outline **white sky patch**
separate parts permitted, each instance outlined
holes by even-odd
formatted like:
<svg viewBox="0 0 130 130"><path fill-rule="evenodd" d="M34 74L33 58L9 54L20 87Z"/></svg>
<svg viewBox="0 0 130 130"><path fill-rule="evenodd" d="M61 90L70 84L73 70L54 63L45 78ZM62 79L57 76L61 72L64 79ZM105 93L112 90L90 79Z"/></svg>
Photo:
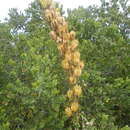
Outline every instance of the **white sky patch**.
<svg viewBox="0 0 130 130"><path fill-rule="evenodd" d="M8 16L9 9L12 8L17 8L22 11L26 8L28 7L29 3L33 1L34 0L1 0L0 5L0 20L2 20L6 17Z"/></svg>
<svg viewBox="0 0 130 130"><path fill-rule="evenodd" d="M0 20L2 20L6 17L8 16L8 12L10 8L17 8L21 11L22 11L28 7L29 3L33 2L35 0L1 0L0 7ZM63 5L63 7L66 11L67 8L69 8L73 9L78 7L79 6L88 7L90 5L95 5L93 4L98 5L100 5L100 0L53 0L56 1ZM129 0L129 4L130 6L130 2ZM108 1L110 0L106 0Z"/></svg>
<svg viewBox="0 0 130 130"><path fill-rule="evenodd" d="M93 4L98 5L100 5L100 0L54 0L60 3L61 4L63 4L64 9L70 8L74 9L72 8L76 8L80 6L87 7L91 5L95 5Z"/></svg>
<svg viewBox="0 0 130 130"><path fill-rule="evenodd" d="M10 8L17 8L22 11L28 7L29 3L33 2L35 0L1 0L0 7L0 20L2 20L6 17L8 16L8 12ZM99 5L100 1L101 0L53 0L56 1L63 5L63 7L66 11L67 8L72 8L70 9L77 8L79 6L88 7L86 6L92 5L94 4Z"/></svg>

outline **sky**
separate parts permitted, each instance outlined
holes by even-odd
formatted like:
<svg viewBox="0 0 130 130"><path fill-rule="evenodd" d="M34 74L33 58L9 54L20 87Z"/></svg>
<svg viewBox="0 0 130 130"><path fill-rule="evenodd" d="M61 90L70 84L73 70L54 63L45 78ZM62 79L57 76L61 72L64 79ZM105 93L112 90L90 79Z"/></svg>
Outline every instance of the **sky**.
<svg viewBox="0 0 130 130"><path fill-rule="evenodd" d="M0 7L0 20L3 21L6 16L7 18L8 14L8 10L11 8L17 8L22 11L28 7L29 3L35 1L33 0L1 0ZM77 8L79 6L89 7L87 6L91 5L95 5L93 4L98 5L100 5L100 0L53 0L59 2L61 5L62 3L65 10L68 8L72 8L70 9ZM129 0L129 4L130 6L130 2ZM106 0L108 1L110 0Z"/></svg>
<svg viewBox="0 0 130 130"><path fill-rule="evenodd" d="M8 10L11 8L17 8L22 11L28 7L29 3L35 1L33 0L1 0L0 7L0 20L2 20L6 17L8 16ZM92 4L98 5L100 4L100 0L53 0L59 2L61 4L63 4L64 9L70 8L74 9L72 8L76 8L81 5L85 7L86 7L90 5L94 5Z"/></svg>

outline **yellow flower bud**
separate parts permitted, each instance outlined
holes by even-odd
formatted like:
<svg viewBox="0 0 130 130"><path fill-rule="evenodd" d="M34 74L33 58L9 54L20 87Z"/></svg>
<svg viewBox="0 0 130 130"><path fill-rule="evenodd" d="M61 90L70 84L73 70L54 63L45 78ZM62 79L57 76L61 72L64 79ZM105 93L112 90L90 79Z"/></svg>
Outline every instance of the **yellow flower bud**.
<svg viewBox="0 0 130 130"><path fill-rule="evenodd" d="M51 14L50 10L48 9L46 9L45 12L45 14Z"/></svg>
<svg viewBox="0 0 130 130"><path fill-rule="evenodd" d="M58 44L62 42L62 39L59 37L57 37L56 41Z"/></svg>
<svg viewBox="0 0 130 130"><path fill-rule="evenodd" d="M71 105L71 109L73 112L77 112L79 107L79 106L78 102L73 102Z"/></svg>
<svg viewBox="0 0 130 130"><path fill-rule="evenodd" d="M76 58L80 58L80 53L77 51L76 50L73 54L73 56L76 60Z"/></svg>
<svg viewBox="0 0 130 130"><path fill-rule="evenodd" d="M62 26L63 24L63 32L67 32L68 30L68 26L67 22L63 22Z"/></svg>
<svg viewBox="0 0 130 130"><path fill-rule="evenodd" d="M69 77L69 81L71 84L75 84L76 82L76 77L72 76Z"/></svg>
<svg viewBox="0 0 130 130"><path fill-rule="evenodd" d="M63 26L59 25L58 24L57 31L59 33L63 32Z"/></svg>
<svg viewBox="0 0 130 130"><path fill-rule="evenodd" d="M67 32L67 28L64 26L60 25L59 24L57 28L59 33L63 33Z"/></svg>
<svg viewBox="0 0 130 130"><path fill-rule="evenodd" d="M45 16L49 21L53 18L52 17L50 10L46 9L48 10L45 10Z"/></svg>
<svg viewBox="0 0 130 130"><path fill-rule="evenodd" d="M54 9L50 9L51 13L54 19L55 17L56 13L55 15L55 10Z"/></svg>
<svg viewBox="0 0 130 130"><path fill-rule="evenodd" d="M52 20L51 26L54 28L56 28L58 25L58 23L56 19Z"/></svg>
<svg viewBox="0 0 130 130"><path fill-rule="evenodd" d="M77 78L78 77L80 76L82 71L81 72L81 68L75 68L74 70L74 74Z"/></svg>
<svg viewBox="0 0 130 130"><path fill-rule="evenodd" d="M80 53L77 51L73 53L73 60L75 64L78 64L80 61Z"/></svg>
<svg viewBox="0 0 130 130"><path fill-rule="evenodd" d="M66 52L65 57L66 60L71 61L72 57L71 53L70 52Z"/></svg>
<svg viewBox="0 0 130 130"><path fill-rule="evenodd" d="M64 33L63 36L64 41L65 40L69 40L69 33Z"/></svg>
<svg viewBox="0 0 130 130"><path fill-rule="evenodd" d="M53 40L56 40L57 38L57 37L54 31L52 31L51 30L50 35Z"/></svg>
<svg viewBox="0 0 130 130"><path fill-rule="evenodd" d="M63 60L62 63L62 67L65 69L69 69L69 64L67 60Z"/></svg>
<svg viewBox="0 0 130 130"><path fill-rule="evenodd" d="M73 60L75 64L79 64L80 60L79 58L74 58Z"/></svg>
<svg viewBox="0 0 130 130"><path fill-rule="evenodd" d="M70 100L73 96L73 91L72 90L68 90L67 92L67 96Z"/></svg>
<svg viewBox="0 0 130 130"><path fill-rule="evenodd" d="M59 17L60 16L60 12L58 11L56 11L56 17Z"/></svg>
<svg viewBox="0 0 130 130"><path fill-rule="evenodd" d="M70 48L72 51L77 48L78 44L77 40L75 40L71 42Z"/></svg>
<svg viewBox="0 0 130 130"><path fill-rule="evenodd" d="M76 33L73 31L71 31L70 34L70 39L73 40L75 39Z"/></svg>
<svg viewBox="0 0 130 130"><path fill-rule="evenodd" d="M65 20L64 17L60 16L61 17L57 17L57 19L59 23L60 24L64 24L62 23L66 21Z"/></svg>
<svg viewBox="0 0 130 130"><path fill-rule="evenodd" d="M70 107L66 107L68 108L65 108L65 114L69 117L73 116L72 115L72 111Z"/></svg>
<svg viewBox="0 0 130 130"><path fill-rule="evenodd" d="M82 90L80 86L79 85L75 85L77 86L74 86L73 90L74 92L75 97L76 96L80 96L82 92Z"/></svg>
<svg viewBox="0 0 130 130"><path fill-rule="evenodd" d="M61 56L64 52L64 45L63 44L59 44L57 47L61 54Z"/></svg>

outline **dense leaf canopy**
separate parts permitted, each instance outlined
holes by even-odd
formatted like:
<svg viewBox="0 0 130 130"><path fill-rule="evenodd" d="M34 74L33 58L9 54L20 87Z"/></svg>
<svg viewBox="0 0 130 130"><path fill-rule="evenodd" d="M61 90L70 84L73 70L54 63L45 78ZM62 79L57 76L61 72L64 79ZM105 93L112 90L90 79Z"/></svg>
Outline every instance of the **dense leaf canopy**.
<svg viewBox="0 0 130 130"><path fill-rule="evenodd" d="M92 6L86 8L80 7L78 9L68 10L68 14L65 18L69 25L69 30L75 30L77 39L80 41L79 48L81 55L81 59L84 61L85 65L83 72L80 78L79 84L82 86L83 92L80 103L81 107L77 117L75 116L70 119L65 116L64 111L64 106L67 102L65 94L68 89L68 85L65 73L61 66L61 58L57 49L56 44L49 36L50 29L44 17L39 4L37 1L33 2L30 7L26 9L24 13L20 12L16 9L11 9L9 12L9 19L2 23L0 23L0 129L3 130L76 130L115 130L120 129L125 130L129 130L130 122L130 31L130 22L129 18L130 14L130 8L127 4L128 0L111 0L111 2L105 2L105 0L101 0L102 3L100 7ZM63 9L57 5L56 6L60 8L61 13L64 15Z"/></svg>

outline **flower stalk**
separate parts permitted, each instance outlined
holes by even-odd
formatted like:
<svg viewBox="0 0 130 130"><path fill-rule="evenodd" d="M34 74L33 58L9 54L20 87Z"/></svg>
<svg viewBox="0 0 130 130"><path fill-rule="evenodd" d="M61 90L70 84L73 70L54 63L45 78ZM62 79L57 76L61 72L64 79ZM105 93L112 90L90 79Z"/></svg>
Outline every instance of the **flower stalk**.
<svg viewBox="0 0 130 130"><path fill-rule="evenodd" d="M82 90L81 86L79 85L78 84L78 80L82 72L84 65L83 61L80 60L80 53L78 49L78 45L79 43L77 39L76 41L76 33L73 31L69 32L68 27L68 25L64 18L65 17L62 17L59 11L54 7L53 8L53 4L52 0L40 0L41 7L45 9L45 16L47 20L50 25L52 30L50 33L51 38L57 43L57 47L59 51L62 58L61 64L64 69L67 73L68 75L69 89L66 95L69 101L69 107L68 105L65 109L65 112L68 117L70 117L79 110L79 97L81 96Z"/></svg>

